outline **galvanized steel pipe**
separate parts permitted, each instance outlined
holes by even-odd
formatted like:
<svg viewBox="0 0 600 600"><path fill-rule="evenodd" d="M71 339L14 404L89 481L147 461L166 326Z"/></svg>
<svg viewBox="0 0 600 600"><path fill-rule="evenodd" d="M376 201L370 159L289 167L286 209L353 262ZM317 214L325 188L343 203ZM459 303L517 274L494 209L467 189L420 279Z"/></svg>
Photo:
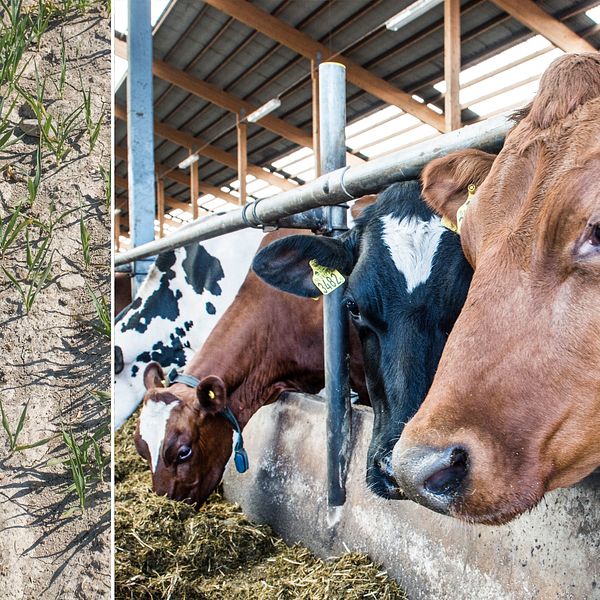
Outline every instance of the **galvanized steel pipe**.
<svg viewBox="0 0 600 600"><path fill-rule="evenodd" d="M376 192L395 182L417 178L425 165L432 160L453 151L470 148L496 151L500 148L507 133L512 125L508 115L501 115L440 136L382 158L352 167L339 169L323 175L311 182L292 190L286 191L258 202L254 211L246 210L246 216L252 225L267 223L276 224L279 219L320 206L332 205L348 200L349 196L358 197ZM194 242L212 238L244 228L248 226L242 217L242 210L201 219L184 230L180 230L165 238L134 248L115 257L115 265L122 265ZM254 212L259 220L253 218Z"/></svg>
<svg viewBox="0 0 600 600"><path fill-rule="evenodd" d="M346 501L345 483L349 461L349 443L351 432L351 412L349 374L349 337L347 313L342 303L345 286L344 284L323 297L325 387L327 400L327 434L328 522L333 526L338 521L339 509ZM346 161L345 128L346 124L346 76L344 64L328 62L319 65L319 117L321 173L326 174L345 167ZM347 206L330 206L326 209L330 237L340 237L347 229Z"/></svg>

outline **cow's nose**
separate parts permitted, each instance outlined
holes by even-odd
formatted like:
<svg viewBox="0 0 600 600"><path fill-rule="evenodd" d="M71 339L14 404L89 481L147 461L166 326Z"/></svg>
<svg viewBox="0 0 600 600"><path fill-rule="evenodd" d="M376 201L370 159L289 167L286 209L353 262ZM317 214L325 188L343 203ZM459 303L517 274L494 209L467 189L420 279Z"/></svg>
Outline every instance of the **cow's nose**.
<svg viewBox="0 0 600 600"><path fill-rule="evenodd" d="M414 447L402 450L397 447L394 451L393 462L394 473L400 488L408 498L439 512L447 513L453 500L460 496L464 490L464 485L469 469L469 458L467 450L460 446L453 446L448 448Z"/></svg>

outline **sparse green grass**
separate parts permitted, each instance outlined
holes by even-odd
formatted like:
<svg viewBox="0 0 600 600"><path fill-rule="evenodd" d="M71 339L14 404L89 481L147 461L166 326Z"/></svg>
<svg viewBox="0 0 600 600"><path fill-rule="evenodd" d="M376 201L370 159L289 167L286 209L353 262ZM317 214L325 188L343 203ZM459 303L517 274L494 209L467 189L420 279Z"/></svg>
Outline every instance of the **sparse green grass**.
<svg viewBox="0 0 600 600"><path fill-rule="evenodd" d="M0 221L0 258L3 259L5 254L15 241L21 231L26 225L26 221L22 216L20 204L13 211L13 213L7 221Z"/></svg>
<svg viewBox="0 0 600 600"><path fill-rule="evenodd" d="M46 237L36 249L30 239L29 231L29 227L25 228L26 236L25 243L27 271L25 278L19 281L18 275L14 272L9 271L6 267L2 266L2 270L14 288L19 294L23 303L24 310L28 314L31 310L39 293L44 289L48 282L52 271L54 251L50 249L50 237Z"/></svg>
<svg viewBox="0 0 600 600"><path fill-rule="evenodd" d="M4 25L0 33L0 84L8 83L10 84L18 79L19 65L25 51L30 44L31 34L30 19L22 10L22 4L21 0L0 0L0 7L4 14Z"/></svg>
<svg viewBox="0 0 600 600"><path fill-rule="evenodd" d="M24 406L22 410L17 424L14 430L10 424L6 415L2 401L0 399L0 410L2 426L6 434L8 440L10 453L20 452L24 450L41 446L48 443L52 438L45 438L31 444L19 445L18 443L18 439L23 430L27 417L28 401Z"/></svg>
<svg viewBox="0 0 600 600"><path fill-rule="evenodd" d="M35 158L35 169L34 176L27 179L28 199L28 203L31 208L36 200L41 179L42 169L42 153L41 140L37 147Z"/></svg>
<svg viewBox="0 0 600 600"><path fill-rule="evenodd" d="M5 150L17 141L19 140L14 134L14 127L10 120L10 116L15 108L17 102L17 98L14 98L12 102L8 107L6 111L4 111L5 98L0 96L0 150Z"/></svg>
<svg viewBox="0 0 600 600"><path fill-rule="evenodd" d="M100 166L100 173L103 179L104 185L104 200L105 208L108 212L110 210L112 197L112 165L109 165L109 169L106 169L102 166Z"/></svg>
<svg viewBox="0 0 600 600"><path fill-rule="evenodd" d="M99 481L104 482L104 471L110 461L108 456L102 452L101 441L109 432L109 425L103 425L92 434L86 433L78 437L71 431L62 430L61 434L69 456L64 462L67 464L72 481L67 488L67 493L75 493L78 500L78 510L85 511L88 487L92 481ZM72 514L72 509L66 512L65 516Z"/></svg>
<svg viewBox="0 0 600 600"><path fill-rule="evenodd" d="M44 102L46 95L46 79L41 79L36 70L36 89L34 94L28 93L22 86L15 84L19 92L29 105L37 119L40 132L40 137L54 156L57 164L60 164L71 150L70 144L76 133L81 130L81 115L84 109L84 104L79 105L66 115L52 116L46 108Z"/></svg>
<svg viewBox="0 0 600 600"><path fill-rule="evenodd" d="M100 335L110 340L111 338L111 321L110 306L107 300L104 296L97 296L90 286L88 284L88 289L96 314L96 318L91 324L93 329Z"/></svg>
<svg viewBox="0 0 600 600"><path fill-rule="evenodd" d="M85 265L89 267L91 263L91 256L90 235L82 215L80 217L79 222L80 236L82 248L82 252Z"/></svg>
<svg viewBox="0 0 600 600"><path fill-rule="evenodd" d="M104 107L102 107L101 114L97 121L94 121L92 114L92 93L90 87L85 91L81 75L80 77L81 91L83 98L83 103L82 103L84 115L89 141L89 150L91 154L93 152L101 130L105 117Z"/></svg>
<svg viewBox="0 0 600 600"><path fill-rule="evenodd" d="M72 236L77 223L66 218L79 210L79 231L84 274L95 314L85 319L85 325L94 329L102 340L103 348L111 335L111 317L109 301L97 285L99 273L93 262L94 256L89 217L84 215L82 206L63 210L44 196L55 169L73 156L80 138L87 141L90 155L98 153L97 146L107 118L107 105L97 103L92 87L85 88L80 74L81 90L74 84L79 72L71 69L71 61L77 62L82 47L56 28L57 20L67 20L96 8L110 15L111 3L106 0L37 0L27 3L22 0L0 0L0 151L22 140L14 134L18 119L16 108L25 102L35 120L39 129L39 142L34 154L33 169L29 172L16 168L22 161L21 157L3 165L5 178L13 183L16 199L11 201L9 213L0 217L0 282L7 283L22 302L22 313L29 313L41 296L41 292L53 283L53 271L56 260L57 236L63 234L63 226ZM47 464L62 464L70 475L65 494L77 498L76 505L64 514L82 513L90 503L94 484L105 481L111 456L105 451L110 434L110 392L97 391L92 394L106 418L95 430L81 433L81 424L76 422L71 427L63 427L59 433L31 444L20 444L28 425L28 401L10 420L0 399L1 425L11 454L46 444L53 439L61 439L62 443ZM44 38L53 30L55 52L60 58L55 68L44 68ZM99 167L104 186L103 198L99 199L108 211L111 201L111 181L110 168ZM86 153L77 150L77 159ZM94 106L100 109L94 118ZM59 97L63 102L54 103Z"/></svg>
<svg viewBox="0 0 600 600"><path fill-rule="evenodd" d="M36 41L38 52L40 49L42 36L47 31L50 21L53 16L52 5L45 0L38 0L37 9L36 11L29 11L29 15L31 26L31 32Z"/></svg>
<svg viewBox="0 0 600 600"><path fill-rule="evenodd" d="M63 32L61 31L61 64L59 81L57 89L61 98L65 97L64 96L64 92L66 80L66 70L67 65L65 45Z"/></svg>

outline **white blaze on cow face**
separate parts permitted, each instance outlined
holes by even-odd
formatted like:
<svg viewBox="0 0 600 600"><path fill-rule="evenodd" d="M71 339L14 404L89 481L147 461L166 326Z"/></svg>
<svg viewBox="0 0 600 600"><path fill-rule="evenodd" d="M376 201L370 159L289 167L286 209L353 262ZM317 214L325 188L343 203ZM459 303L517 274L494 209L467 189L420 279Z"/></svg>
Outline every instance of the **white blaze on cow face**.
<svg viewBox="0 0 600 600"><path fill-rule="evenodd" d="M154 473L157 467L166 429L166 425L172 410L179 405L180 401L173 401L168 404L158 401L149 400L141 410L139 426L139 432L140 436L146 443L149 450L151 471Z"/></svg>
<svg viewBox="0 0 600 600"><path fill-rule="evenodd" d="M446 229L441 225L441 219L435 215L428 222L415 217L400 219L391 215L387 215L381 218L383 225L383 241L389 251L396 268L404 275L407 286L407 290L410 294L417 286L427 281L430 276L434 257L442 235Z"/></svg>

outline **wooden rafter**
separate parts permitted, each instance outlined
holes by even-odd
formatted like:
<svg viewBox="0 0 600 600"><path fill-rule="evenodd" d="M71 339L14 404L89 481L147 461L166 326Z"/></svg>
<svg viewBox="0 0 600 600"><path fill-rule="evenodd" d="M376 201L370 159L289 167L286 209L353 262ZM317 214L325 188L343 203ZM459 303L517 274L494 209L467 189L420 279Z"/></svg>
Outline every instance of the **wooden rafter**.
<svg viewBox="0 0 600 600"><path fill-rule="evenodd" d="M154 122L154 132L159 136L175 144L191 150L203 156L207 157L231 168L237 172L237 156L227 152L207 143L203 140L192 135L174 128L155 119ZM297 187L288 180L279 177L257 165L248 163L248 173L271 184L286 190ZM127 121L127 113L126 108L122 105L115 103L114 110L114 117L123 121Z"/></svg>
<svg viewBox="0 0 600 600"><path fill-rule="evenodd" d="M153 59L153 74L157 77L166 81L186 91L212 103L226 110L236 113L244 111L248 114L254 111L257 107L215 86L174 67L164 61ZM257 123L276 134L301 146L312 148L312 139L311 135L279 118L268 114ZM127 43L116 38L114 39L115 55L127 59Z"/></svg>
<svg viewBox="0 0 600 600"><path fill-rule="evenodd" d="M165 206L170 206L171 210L178 209L189 212L190 206L188 203L173 199L173 198L165 195L165 199L164 200ZM127 198L118 198L116 202L117 208L124 210L128 210L128 202ZM208 215L209 211L205 211L204 209L200 209ZM124 184L127 184L126 180Z"/></svg>
<svg viewBox="0 0 600 600"><path fill-rule="evenodd" d="M546 12L531 0L492 0L496 5L533 31L545 37L556 46L567 52L592 52L596 50L592 45L573 31L563 23Z"/></svg>
<svg viewBox="0 0 600 600"><path fill-rule="evenodd" d="M179 170L170 168L160 163L155 163L155 170L158 175L165 177L185 186L189 188L190 182L189 177ZM199 189L201 194L210 194L220 199L235 204L239 203L237 197L222 191L218 187L199 181ZM115 148L115 155L120 159L127 163L127 149L117 145ZM118 181L116 177L115 182L118 186ZM122 178L117 178L123 181L127 181Z"/></svg>
<svg viewBox="0 0 600 600"><path fill-rule="evenodd" d="M319 53L325 60L333 54L328 47L245 0L205 0L208 4L230 16L311 60L316 59ZM334 59L346 66L348 80L357 86L389 104L395 105L442 132L444 131L444 117L439 115L425 105L414 100L410 95L370 72L351 60L341 55L335 55Z"/></svg>
<svg viewBox="0 0 600 600"><path fill-rule="evenodd" d="M460 24L460 0L444 0L444 67L446 88L444 116L447 133L461 127L461 111L459 98L460 92L460 84L459 80L461 61Z"/></svg>

